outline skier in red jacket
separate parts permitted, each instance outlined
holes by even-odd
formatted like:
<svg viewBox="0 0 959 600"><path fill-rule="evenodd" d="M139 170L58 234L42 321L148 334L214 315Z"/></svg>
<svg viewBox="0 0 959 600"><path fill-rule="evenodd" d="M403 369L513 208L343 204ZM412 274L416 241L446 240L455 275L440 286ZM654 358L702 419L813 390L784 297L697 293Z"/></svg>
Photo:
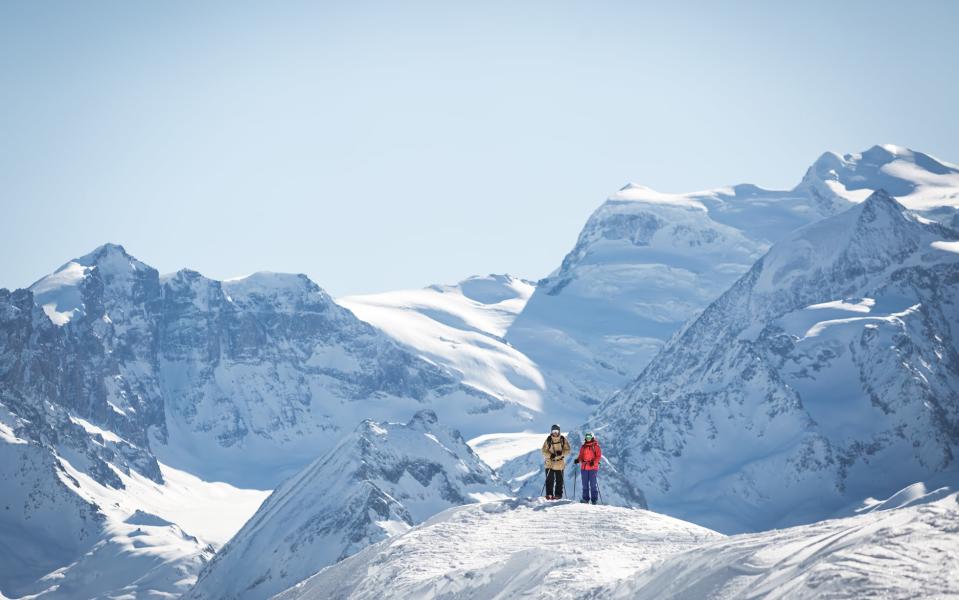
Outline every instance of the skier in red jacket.
<svg viewBox="0 0 959 600"><path fill-rule="evenodd" d="M597 504L598 497L597 476L602 454L601 449L597 441L591 432L587 432L584 437L584 442L579 451L578 457L574 460L574 464L581 464L581 472L583 484L581 503L591 502L593 505Z"/></svg>

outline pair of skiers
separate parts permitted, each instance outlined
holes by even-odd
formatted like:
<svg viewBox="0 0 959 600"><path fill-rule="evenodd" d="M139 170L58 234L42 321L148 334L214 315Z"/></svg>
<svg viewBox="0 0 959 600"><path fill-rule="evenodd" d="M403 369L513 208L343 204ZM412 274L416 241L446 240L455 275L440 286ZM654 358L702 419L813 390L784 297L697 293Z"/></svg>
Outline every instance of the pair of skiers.
<svg viewBox="0 0 959 600"><path fill-rule="evenodd" d="M545 493L547 501L563 498L565 459L571 452L571 448L567 439L562 435L559 425L553 424L550 434L544 442L541 451L545 459L546 472ZM598 499L597 475L602 455L601 448L592 433L585 433L584 440L574 464L581 465L581 472L583 484L581 502L596 504Z"/></svg>

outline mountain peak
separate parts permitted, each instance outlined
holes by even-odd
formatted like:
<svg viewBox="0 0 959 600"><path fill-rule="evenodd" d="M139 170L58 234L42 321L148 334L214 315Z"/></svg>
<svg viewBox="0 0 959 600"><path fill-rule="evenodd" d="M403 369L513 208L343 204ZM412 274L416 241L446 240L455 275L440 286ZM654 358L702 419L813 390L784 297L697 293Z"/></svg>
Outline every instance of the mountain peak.
<svg viewBox="0 0 959 600"><path fill-rule="evenodd" d="M881 207L886 210L892 210L899 213L906 211L906 207L899 202L884 189L880 188L871 194L862 204L864 210L871 207Z"/></svg>
<svg viewBox="0 0 959 600"><path fill-rule="evenodd" d="M110 274L126 271L148 270L152 268L128 253L122 245L108 242L99 246L92 251L70 262L89 267L98 267L102 272L106 270Z"/></svg>
<svg viewBox="0 0 959 600"><path fill-rule="evenodd" d="M157 277L156 270L127 253L122 245L107 242L92 251L63 265L53 273L42 278L32 284L29 289L34 293L35 301L55 324L64 325L77 315L85 312L85 301L81 287L94 272L99 275L104 285L116 290L127 290L119 293L129 293L134 281L145 277L149 279Z"/></svg>
<svg viewBox="0 0 959 600"><path fill-rule="evenodd" d="M929 210L945 207L959 208L959 167L906 147L893 144L882 144L873 146L861 153L840 155L832 152L823 153L811 166L797 189L810 188L814 195L828 202L834 202L840 210L844 204L862 202L875 190L882 189L911 210Z"/></svg>
<svg viewBox="0 0 959 600"><path fill-rule="evenodd" d="M286 310L305 305L328 305L333 303L332 298L317 284L304 274L281 273L265 271L259 271L243 277L224 280L221 285L234 301L241 302L265 303L275 309Z"/></svg>

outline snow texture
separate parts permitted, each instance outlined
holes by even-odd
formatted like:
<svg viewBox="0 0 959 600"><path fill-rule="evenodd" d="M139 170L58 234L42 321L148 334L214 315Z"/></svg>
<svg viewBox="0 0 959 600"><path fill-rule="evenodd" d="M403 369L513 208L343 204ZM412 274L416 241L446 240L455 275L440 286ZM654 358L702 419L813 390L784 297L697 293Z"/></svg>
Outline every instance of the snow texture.
<svg viewBox="0 0 959 600"><path fill-rule="evenodd" d="M324 570L275 597L279 600L354 599L377 598L387 589L392 596L425 599L484 599L516 597L544 599L626 598L639 600L652 599L825 598L949 598L959 596L959 495L952 492L916 497L907 505L790 528L726 537L698 526L648 511L564 502L514 500L450 509L406 533L370 547L351 558Z"/></svg>
<svg viewBox="0 0 959 600"><path fill-rule="evenodd" d="M959 321L959 255L937 248L935 242L959 240L957 231L914 215L884 192L878 192L842 214L800 229L775 246L727 292L681 330L635 381L602 405L587 425L597 432L605 453L628 481L642 490L651 508L725 532L748 531L816 521L863 497L885 497L918 478L958 472L954 457L959 441L959 344L954 327Z"/></svg>
<svg viewBox="0 0 959 600"><path fill-rule="evenodd" d="M521 597L526 598L561 599L594 597L594 589L634 576L661 558L690 549L703 542L721 538L715 532L662 515L640 510L537 500L508 500L450 509L406 533L370 547L355 556L325 570L277 596L277 600L346 599L359 600L381 598L386 590L392 597L480 599Z"/></svg>
<svg viewBox="0 0 959 600"><path fill-rule="evenodd" d="M405 424L365 421L351 434L343 438L336 447L279 487L252 518L200 575L199 581L187 599L266 599L330 564L350 556L370 544L405 531L450 506L508 497L510 492L491 469L474 454L459 433L441 426L432 411L422 411Z"/></svg>

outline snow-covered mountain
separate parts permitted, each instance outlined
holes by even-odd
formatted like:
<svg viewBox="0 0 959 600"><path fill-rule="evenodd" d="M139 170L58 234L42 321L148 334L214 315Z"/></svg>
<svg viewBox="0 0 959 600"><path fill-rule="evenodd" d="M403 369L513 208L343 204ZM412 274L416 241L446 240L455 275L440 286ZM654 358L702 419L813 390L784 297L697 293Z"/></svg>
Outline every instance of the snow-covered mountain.
<svg viewBox="0 0 959 600"><path fill-rule="evenodd" d="M668 343L636 380L601 406L588 425L604 440L604 452L624 475L644 492L651 508L724 531L754 530L817 520L867 496L882 497L921 477L944 472L959 473L955 458L959 441L959 232L912 213L882 191L839 215L797 230L770 250L751 270Z"/></svg>
<svg viewBox="0 0 959 600"><path fill-rule="evenodd" d="M343 437L336 447L279 487L202 573L187 599L265 599L327 566L352 555L372 543L403 532L446 508L467 503L508 497L508 490L491 469L476 456L459 433L440 425L433 411L420 411L407 424L364 421L353 433Z"/></svg>
<svg viewBox="0 0 959 600"><path fill-rule="evenodd" d="M274 487L295 473L326 474L311 461L349 438L358 418L397 423L426 408L469 437L521 494L538 495L542 473L539 452L516 457L554 422L572 426L600 407L588 424L608 453L600 481L607 502L651 507L728 532L809 521L841 512L868 495L879 497L927 473L955 481L959 352L953 336L959 243L959 168L906 148L880 145L858 155L823 154L793 190L773 191L745 185L688 194L665 194L632 184L617 192L593 214L559 268L535 286L508 276L475 277L451 286L342 299L343 308L305 276L265 273L219 282L187 269L165 276L111 243L68 263L25 290L0 292L0 596L176 595L190 587L212 551L223 545ZM335 559L373 540L382 530L394 534L446 504L397 500L411 489L405 483L389 492L383 528L368 514L329 527L353 531L355 546L334 538ZM250 549L289 539L244 535Z"/></svg>
<svg viewBox="0 0 959 600"><path fill-rule="evenodd" d="M554 422L578 423L603 400L636 377L670 337L745 273L771 246L797 228L845 211L877 189L886 189L910 209L922 211L923 217L959 226L959 167L900 146L882 145L857 154L824 153L792 190L767 190L748 184L683 194L663 193L631 183L613 194L590 216L573 248L555 271L538 283L534 292L517 289L517 280L504 276L475 277L456 286L432 286L425 289L340 299L341 303L424 357L459 374L472 385L508 402L515 401L529 409L522 430L542 430ZM483 287L478 295L465 289Z"/></svg>
<svg viewBox="0 0 959 600"><path fill-rule="evenodd" d="M59 410L50 415L32 413L34 423L13 414L5 402L0 405L0 501L0 586L3 596L41 598L146 597L153 595L176 597L188 590L215 547L223 544L255 510L266 494L203 481L160 464L161 483L130 469L124 473L121 462L98 462L93 445L107 457L126 443L115 435L74 416L56 428L43 421L63 416ZM102 477L100 467L113 477Z"/></svg>
<svg viewBox="0 0 959 600"><path fill-rule="evenodd" d="M544 394L553 419L575 422L615 391L637 376L682 324L699 313L751 267L769 247L800 227L841 212L883 187L909 208L923 211L924 217L954 224L959 203L959 167L901 147L886 145L843 157L828 152L818 159L795 188L786 191L766 190L749 184L685 194L664 194L633 183L613 194L588 220L575 245L556 270L538 283L537 289L507 333L506 340L538 367L547 386Z"/></svg>
<svg viewBox="0 0 959 600"><path fill-rule="evenodd" d="M107 244L30 286L36 302L57 327L42 324L60 347L53 352L72 369L54 382L63 388L54 401L83 418L130 441L151 462L150 452L167 464L205 477L251 487L270 488L332 446L341 428L351 428L357 413L374 418L404 420L421 408L430 407L469 434L485 433L484 422L507 417L497 412L506 405L500 400L460 382L455 375L410 353L333 302L327 294L305 276L266 273L220 282L186 269L161 278L155 270L127 254L122 247Z"/></svg>
<svg viewBox="0 0 959 600"><path fill-rule="evenodd" d="M952 220L959 205L959 166L901 146L886 144L874 146L863 153L840 155L827 151L812 165L797 189L806 192L827 202L842 203L847 200L856 203L863 201L875 190L882 189L911 210L920 212L928 218L944 221Z"/></svg>
<svg viewBox="0 0 959 600"><path fill-rule="evenodd" d="M465 383L508 403L519 405L526 411L520 414L526 421L542 411L544 382L540 372L530 359L505 342L505 333L534 291L533 283L507 275L489 275L469 278L454 285L434 285L421 289L339 298L337 302L350 310L361 319L378 327L394 339L455 374Z"/></svg>
<svg viewBox="0 0 959 600"><path fill-rule="evenodd" d="M65 265L26 290L0 291L0 455L4 456L0 547L18 550L0 553L0 592L8 596L43 593L79 596L135 584L158 585L156 593L179 593L190 586L209 550L224 543L253 511L268 490L330 448L363 416L403 421L428 406L473 436L488 431L491 422L517 419L502 400L462 383L454 374L411 353L340 306L305 276L262 273L221 283L187 269L166 277L115 245L108 244ZM139 511L160 525L138 526L132 552L126 548L129 520ZM89 575L104 569L106 555L131 564L117 567L116 578ZM190 498L193 510L179 510L163 500ZM158 542L150 542L143 532L155 531ZM204 511L215 518L197 519Z"/></svg>
<svg viewBox="0 0 959 600"><path fill-rule="evenodd" d="M692 524L649 511L573 503L515 500L450 509L404 534L379 543L319 573L276 596L277 600L374 599L389 590L390 595L427 600L443 598L480 599L512 597L543 599L629 598L634 600L773 598L950 598L959 595L959 497L954 491L938 490L891 509L867 511L859 515L785 529L728 537Z"/></svg>

